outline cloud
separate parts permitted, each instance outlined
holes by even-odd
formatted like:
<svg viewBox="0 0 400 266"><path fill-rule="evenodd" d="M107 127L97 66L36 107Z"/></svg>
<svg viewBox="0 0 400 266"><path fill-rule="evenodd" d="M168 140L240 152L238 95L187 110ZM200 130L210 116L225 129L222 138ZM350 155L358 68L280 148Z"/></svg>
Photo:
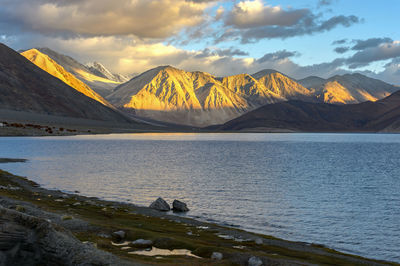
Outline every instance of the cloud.
<svg viewBox="0 0 400 266"><path fill-rule="evenodd" d="M390 62L386 64L384 70L380 72L364 71L363 74L388 82L388 83L400 85L400 58L395 58L397 59L394 59Z"/></svg>
<svg viewBox="0 0 400 266"><path fill-rule="evenodd" d="M319 0L317 5L318 7L331 5L333 2L333 0Z"/></svg>
<svg viewBox="0 0 400 266"><path fill-rule="evenodd" d="M341 54L345 53L351 49L348 47L336 47L334 50L335 52Z"/></svg>
<svg viewBox="0 0 400 266"><path fill-rule="evenodd" d="M346 27L348 27L355 23L359 22L358 18L354 16L335 16L319 24L315 24L314 19L309 18L294 26L290 27L269 26L254 28L242 32L242 42L244 43L253 42L260 39L287 38L296 36L309 35L320 32L328 31L340 25Z"/></svg>
<svg viewBox="0 0 400 266"><path fill-rule="evenodd" d="M332 41L332 45L341 45L346 43L347 41L347 39L339 39L341 40L337 40L333 42Z"/></svg>
<svg viewBox="0 0 400 266"><path fill-rule="evenodd" d="M216 34L215 43L219 43L225 41L234 41L239 40L243 43L254 42L263 39L269 39L278 38L283 39L296 36L311 35L317 33L331 30L338 26L349 27L363 20L353 15L347 16L342 15L334 16L328 19L322 19L322 14L315 14L309 9L284 9L279 6L275 6L265 5L262 0L246 0L238 3L230 10L224 12L224 33Z"/></svg>
<svg viewBox="0 0 400 266"><path fill-rule="evenodd" d="M278 26L291 26L296 24L305 17L310 15L310 10L306 9L297 9L285 10L278 6L265 6L262 0L255 0L253 1L244 1L240 2L234 6L225 19L225 24L234 26L236 28L246 29L261 26L269 26L273 25Z"/></svg>
<svg viewBox="0 0 400 266"><path fill-rule="evenodd" d="M394 41L390 38L386 37L387 38L372 38L365 40L355 40L353 41L357 43L352 47L352 50L363 50L370 47L375 47L379 45L379 44L392 42Z"/></svg>
<svg viewBox="0 0 400 266"><path fill-rule="evenodd" d="M211 48L206 48L199 52L196 56L196 58L201 58L213 56L227 57L228 56L247 56L250 54L247 52L243 51L236 48L230 47L232 48L223 49L217 48L209 49Z"/></svg>
<svg viewBox="0 0 400 266"><path fill-rule="evenodd" d="M281 50L276 52L270 53L265 54L264 56L256 60L258 63L262 63L270 61L277 61L286 59L299 55L299 53L285 50Z"/></svg>
<svg viewBox="0 0 400 266"><path fill-rule="evenodd" d="M156 1L142 0L116 0L112 1L106 0L34 0L3 0L0 12L0 26L3 22L2 28L10 24L16 25L23 31L37 32L47 35L65 36L69 34L76 36L82 35L89 36L134 35L141 38L166 38L176 33L183 28L197 25L206 19L205 10L212 5L211 1L160 0Z"/></svg>
<svg viewBox="0 0 400 266"><path fill-rule="evenodd" d="M363 50L356 52L354 55L347 59L347 63L351 69L353 69L361 67L366 66L373 62L378 61L386 60L395 58L400 57L400 41L394 41L386 43L382 43L377 46L373 47L369 47Z"/></svg>
<svg viewBox="0 0 400 266"><path fill-rule="evenodd" d="M36 47L42 47L44 42L50 48L75 58L83 63L91 61L99 61L116 73L128 74L141 73L151 68L168 64L189 71L204 71L219 76L224 76L245 73L255 73L263 69L275 69L296 79L300 79L309 76L318 76L325 78L340 74L351 73L343 68L349 64L348 58L338 58L328 62L303 66L295 63L292 59L300 54L295 51L284 50L273 52L269 52L258 58L249 57L245 52L232 47L224 49L214 48L207 48L200 51L191 51L182 49L156 41L145 41L138 38L118 37L113 36L101 37L85 37L70 39L47 37L40 39L24 36L23 39L13 40L19 43L28 43ZM396 58L386 64L384 70L377 73L370 71L361 73L395 84L400 84L400 58Z"/></svg>

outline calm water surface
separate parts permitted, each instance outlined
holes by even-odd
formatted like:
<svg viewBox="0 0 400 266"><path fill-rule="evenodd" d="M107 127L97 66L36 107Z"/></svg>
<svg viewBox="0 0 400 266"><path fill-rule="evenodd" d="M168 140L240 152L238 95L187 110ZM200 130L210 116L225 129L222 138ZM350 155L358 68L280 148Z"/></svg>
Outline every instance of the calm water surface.
<svg viewBox="0 0 400 266"><path fill-rule="evenodd" d="M48 188L56 188L68 191L80 190L81 194L112 200L127 201L140 205L148 205L159 195L169 201L179 199L186 202L191 210L187 215L209 221L236 226L244 229L292 240L320 243L340 250L374 258L400 262L400 135L382 134L123 134L110 135L30 138L0 138L0 157L29 158L29 163L1 164L1 168L16 174L26 176Z"/></svg>

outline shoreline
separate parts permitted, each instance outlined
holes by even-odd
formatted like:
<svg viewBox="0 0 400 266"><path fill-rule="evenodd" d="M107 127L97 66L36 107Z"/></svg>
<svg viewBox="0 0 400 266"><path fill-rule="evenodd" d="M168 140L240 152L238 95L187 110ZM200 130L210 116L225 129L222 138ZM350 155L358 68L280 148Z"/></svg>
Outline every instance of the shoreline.
<svg viewBox="0 0 400 266"><path fill-rule="evenodd" d="M41 213L50 213L56 216L51 222L67 230L82 243L88 241L103 251L113 254L114 259L130 263L169 264L174 263L206 265L216 261L211 259L213 252L218 252L224 256L219 262L225 265L237 264L246 265L251 257L255 257L265 264L284 265L315 264L358 265L400 265L393 262L375 260L336 251L319 244L290 241L211 223L204 222L190 218L167 214L146 207L142 207L129 203L102 200L95 197L87 197L71 193L65 193L58 190L48 190L31 181L26 178L13 175L0 169L0 184L1 206L21 211L21 215L34 214L40 219L46 219L46 215ZM152 257L127 253L144 250L145 246L139 247L128 245L116 246L112 236L113 232L123 230L126 234L125 238L119 240L131 242L138 239L146 239L151 240L153 248L164 249L184 249L201 258L189 256L160 256Z"/></svg>

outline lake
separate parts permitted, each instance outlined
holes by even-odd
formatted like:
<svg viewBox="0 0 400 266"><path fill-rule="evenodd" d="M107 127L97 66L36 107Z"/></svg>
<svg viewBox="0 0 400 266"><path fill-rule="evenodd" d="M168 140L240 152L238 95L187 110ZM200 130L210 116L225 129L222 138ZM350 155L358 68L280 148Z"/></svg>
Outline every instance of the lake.
<svg viewBox="0 0 400 266"><path fill-rule="evenodd" d="M191 210L187 216L275 236L284 239L317 243L343 251L378 259L400 262L400 135L392 134L224 134L123 134L59 137L14 137L0 138L0 157L21 158L30 159L28 163L2 164L0 168L29 178L48 188L70 191L79 190L82 195L95 196L105 199L129 202L139 205L147 206L159 196L170 202L176 199L186 202Z"/></svg>

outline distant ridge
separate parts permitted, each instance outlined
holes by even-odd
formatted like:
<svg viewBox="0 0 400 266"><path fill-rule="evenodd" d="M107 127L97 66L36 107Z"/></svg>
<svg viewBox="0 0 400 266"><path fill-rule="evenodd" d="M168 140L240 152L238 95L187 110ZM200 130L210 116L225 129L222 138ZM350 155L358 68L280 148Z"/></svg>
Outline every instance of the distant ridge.
<svg viewBox="0 0 400 266"><path fill-rule="evenodd" d="M370 101L357 104L338 105L323 103L314 103L298 101L291 101L273 104L269 104L245 114L222 125L214 127L214 129L233 131L284 131L288 130L306 132L377 132L381 131L388 132L400 132L400 90L383 99L375 102Z"/></svg>
<svg viewBox="0 0 400 266"><path fill-rule="evenodd" d="M376 79L370 78L358 73L353 74L337 75L327 79L323 79L315 76L306 78L298 81L302 85L310 89L314 89L316 97L319 98L319 102L340 104L359 103L367 101L375 101L386 97L400 89L400 87L395 86Z"/></svg>

